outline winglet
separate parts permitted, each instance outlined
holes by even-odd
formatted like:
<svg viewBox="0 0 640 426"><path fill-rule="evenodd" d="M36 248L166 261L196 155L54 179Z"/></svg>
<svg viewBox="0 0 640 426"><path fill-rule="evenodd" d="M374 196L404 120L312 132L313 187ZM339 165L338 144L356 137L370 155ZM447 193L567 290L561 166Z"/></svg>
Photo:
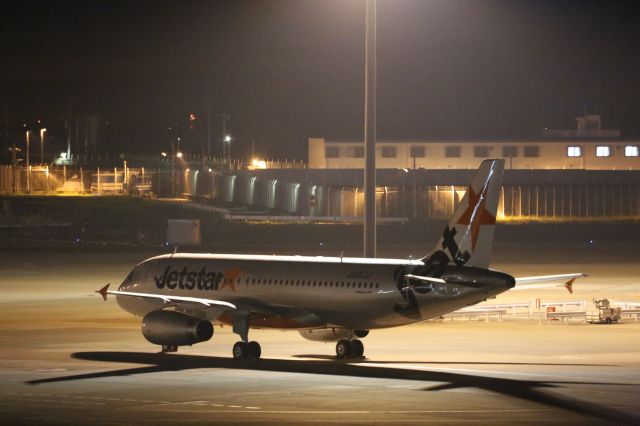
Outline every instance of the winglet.
<svg viewBox="0 0 640 426"><path fill-rule="evenodd" d="M107 292L110 285L110 283L109 283L100 289L95 291L95 292L99 294L103 297L104 302L105 301L107 300Z"/></svg>
<svg viewBox="0 0 640 426"><path fill-rule="evenodd" d="M568 290L570 294L573 294L573 284L577 278L572 278L564 284L564 287Z"/></svg>

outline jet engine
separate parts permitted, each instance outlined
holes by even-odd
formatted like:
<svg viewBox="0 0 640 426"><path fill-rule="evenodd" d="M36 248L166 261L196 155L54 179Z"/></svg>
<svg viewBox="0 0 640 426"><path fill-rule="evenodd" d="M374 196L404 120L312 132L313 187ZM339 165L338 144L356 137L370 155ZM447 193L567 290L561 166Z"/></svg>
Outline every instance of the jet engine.
<svg viewBox="0 0 640 426"><path fill-rule="evenodd" d="M211 322L192 317L188 315L173 311L158 310L149 313L142 319L142 333L147 340L154 344L166 346L179 346L188 345L209 340L213 334L213 327Z"/></svg>
<svg viewBox="0 0 640 426"><path fill-rule="evenodd" d="M299 331L299 334L306 339L311 341L334 342L343 339L350 339L355 336L360 337L364 337L368 334L369 330L355 330L339 328L325 328L321 329L312 329Z"/></svg>

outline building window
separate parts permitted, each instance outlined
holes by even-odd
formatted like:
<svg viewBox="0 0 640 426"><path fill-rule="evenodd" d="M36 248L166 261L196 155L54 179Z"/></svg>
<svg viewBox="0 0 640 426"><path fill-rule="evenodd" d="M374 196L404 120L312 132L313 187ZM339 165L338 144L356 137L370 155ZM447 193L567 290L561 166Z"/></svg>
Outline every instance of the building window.
<svg viewBox="0 0 640 426"><path fill-rule="evenodd" d="M539 146L535 145L527 145L529 146L524 146L524 157L539 157Z"/></svg>
<svg viewBox="0 0 640 426"><path fill-rule="evenodd" d="M445 149L445 157L450 157L448 158L456 157L460 157L461 153L461 149L460 146L446 146Z"/></svg>
<svg viewBox="0 0 640 426"><path fill-rule="evenodd" d="M480 146L474 146L474 157L479 158L485 158L489 157L489 152L490 148L491 147L482 145Z"/></svg>
<svg viewBox="0 0 640 426"><path fill-rule="evenodd" d="M425 151L425 147L423 146L410 146L410 157L413 158L422 158L426 157Z"/></svg>
<svg viewBox="0 0 640 426"><path fill-rule="evenodd" d="M325 157L328 158L339 158L339 147L335 146L326 146L325 149Z"/></svg>
<svg viewBox="0 0 640 426"><path fill-rule="evenodd" d="M364 156L364 147L362 146L351 147L351 153L353 158L363 158Z"/></svg>
<svg viewBox="0 0 640 426"><path fill-rule="evenodd" d="M597 146L596 149L596 156L599 157L610 157L611 155L611 147L607 145L603 145L601 146Z"/></svg>
<svg viewBox="0 0 640 426"><path fill-rule="evenodd" d="M388 146L383 146L382 149L382 157L385 158L395 158L396 156L396 147Z"/></svg>
<svg viewBox="0 0 640 426"><path fill-rule="evenodd" d="M502 156L506 158L510 158L519 156L518 155L518 151L517 146L513 145L502 146Z"/></svg>
<svg viewBox="0 0 640 426"><path fill-rule="evenodd" d="M570 157L581 157L582 155L582 151L581 146L569 146L567 149L567 156Z"/></svg>
<svg viewBox="0 0 640 426"><path fill-rule="evenodd" d="M628 145L626 146L625 147L625 157L638 157L639 155L639 147L636 145Z"/></svg>

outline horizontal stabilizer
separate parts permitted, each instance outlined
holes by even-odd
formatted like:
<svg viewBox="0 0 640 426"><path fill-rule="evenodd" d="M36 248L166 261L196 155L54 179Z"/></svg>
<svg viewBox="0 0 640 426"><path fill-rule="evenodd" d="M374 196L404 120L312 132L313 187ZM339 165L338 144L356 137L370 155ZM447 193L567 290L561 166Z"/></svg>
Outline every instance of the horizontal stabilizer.
<svg viewBox="0 0 640 426"><path fill-rule="evenodd" d="M573 284L577 278L586 277L587 275L583 273L573 273L571 274L550 275L544 276L537 276L516 278L516 286L511 290L525 290L562 287L566 288L569 293L573 294ZM565 280L566 279L568 280L564 283L557 283L557 282ZM545 283L551 283L556 282L557 284L542 284Z"/></svg>
<svg viewBox="0 0 640 426"><path fill-rule="evenodd" d="M404 277L406 278L419 280L420 281L432 283L446 283L445 279L431 277L415 275L411 274L406 274Z"/></svg>
<svg viewBox="0 0 640 426"><path fill-rule="evenodd" d="M539 276L521 277L515 278L516 282L516 287L520 285L547 282L555 282L573 279L584 277L588 276L583 273L571 273L569 274L549 275L543 276Z"/></svg>

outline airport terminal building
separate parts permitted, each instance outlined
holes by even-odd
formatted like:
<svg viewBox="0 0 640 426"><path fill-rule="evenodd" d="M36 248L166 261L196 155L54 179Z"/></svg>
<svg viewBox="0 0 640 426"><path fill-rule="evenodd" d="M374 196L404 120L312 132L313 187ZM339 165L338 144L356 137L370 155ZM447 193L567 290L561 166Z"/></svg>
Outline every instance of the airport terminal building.
<svg viewBox="0 0 640 426"><path fill-rule="evenodd" d="M552 170L640 170L640 139L622 139L619 130L602 129L600 115L588 115L577 118L578 128L570 130L553 130L545 129L539 137L524 139L441 139L415 140L378 140L376 150L376 164L378 168L463 169L477 168L482 160L489 158L505 158L507 169ZM308 166L312 169L343 169L364 167L364 145L362 141L346 140L328 140L324 138L310 138L308 142Z"/></svg>
<svg viewBox="0 0 640 426"><path fill-rule="evenodd" d="M539 137L523 139L378 140L376 148L376 202L378 215L382 218L420 219L424 218L441 219L449 217L461 199L476 168L487 158L504 158L506 167L498 214L498 218L535 220L610 218L635 218L640 216L640 139L621 138L620 131L601 129L600 115L578 117L576 130L544 130ZM364 204L363 184L364 146L362 141L309 138L308 168L295 170L267 170L237 171L218 178L212 187L218 191L216 197L230 203L264 206L294 215L331 219L362 216Z"/></svg>

